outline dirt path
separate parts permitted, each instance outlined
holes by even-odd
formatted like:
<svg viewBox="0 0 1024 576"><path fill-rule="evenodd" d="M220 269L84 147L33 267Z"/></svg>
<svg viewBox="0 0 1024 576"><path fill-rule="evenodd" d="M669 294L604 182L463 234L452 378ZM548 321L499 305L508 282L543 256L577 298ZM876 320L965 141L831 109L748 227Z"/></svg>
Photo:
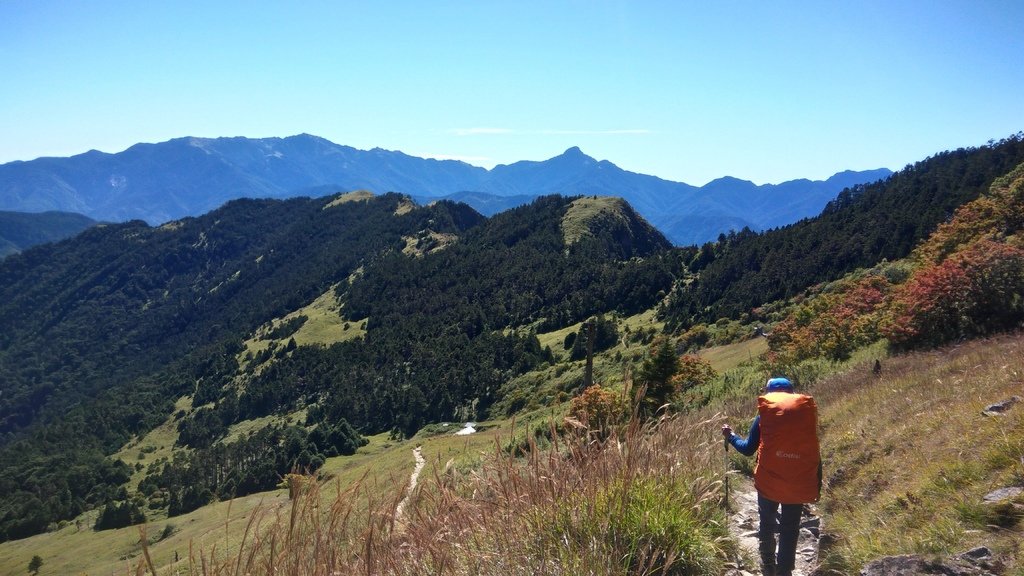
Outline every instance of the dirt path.
<svg viewBox="0 0 1024 576"><path fill-rule="evenodd" d="M421 447L417 446L413 451L413 455L415 462L415 466L410 478L409 484L407 488L405 497L400 501L395 510L395 521L401 521L404 514L404 510L412 495L417 485L419 476L425 464L425 458L423 457Z"/></svg>
<svg viewBox="0 0 1024 576"><path fill-rule="evenodd" d="M732 472L729 477L731 506L729 516L730 530L740 544L742 559L737 563L739 567L727 573L731 576L748 576L761 574L759 567L757 494L750 479ZM820 522L816 509L813 505L806 505L804 511L796 553L796 563L794 576L809 576L817 565L818 541Z"/></svg>

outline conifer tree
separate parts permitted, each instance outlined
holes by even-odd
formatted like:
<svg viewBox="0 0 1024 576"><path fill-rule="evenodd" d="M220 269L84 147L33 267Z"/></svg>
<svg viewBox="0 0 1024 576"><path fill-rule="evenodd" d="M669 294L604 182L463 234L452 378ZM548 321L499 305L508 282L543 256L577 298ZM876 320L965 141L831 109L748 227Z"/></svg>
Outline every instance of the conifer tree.
<svg viewBox="0 0 1024 576"><path fill-rule="evenodd" d="M662 406L670 402L675 392L673 377L679 370L679 361L671 341L665 337L659 337L652 343L649 353L642 366L639 375L640 382L647 387L643 403L645 412L649 416L653 415Z"/></svg>

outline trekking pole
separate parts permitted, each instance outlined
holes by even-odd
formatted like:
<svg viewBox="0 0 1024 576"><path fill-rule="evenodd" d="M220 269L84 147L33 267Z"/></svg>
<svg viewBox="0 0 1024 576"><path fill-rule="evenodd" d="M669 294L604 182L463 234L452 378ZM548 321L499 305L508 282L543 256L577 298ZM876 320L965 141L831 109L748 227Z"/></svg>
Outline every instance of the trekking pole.
<svg viewBox="0 0 1024 576"><path fill-rule="evenodd" d="M729 510L729 460L728 451L729 443L728 438L723 438L725 471L724 477L725 493L725 508L727 515Z"/></svg>

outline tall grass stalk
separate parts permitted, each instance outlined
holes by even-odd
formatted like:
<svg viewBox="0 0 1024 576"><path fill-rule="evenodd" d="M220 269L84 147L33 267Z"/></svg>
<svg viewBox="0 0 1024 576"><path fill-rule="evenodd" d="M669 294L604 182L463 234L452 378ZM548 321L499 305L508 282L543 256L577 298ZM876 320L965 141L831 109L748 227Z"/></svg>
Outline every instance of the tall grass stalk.
<svg viewBox="0 0 1024 576"><path fill-rule="evenodd" d="M190 558L189 574L208 576L233 574L326 576L339 574L542 575L721 574L726 558L734 552L720 507L720 474L712 423L692 417L667 417L643 425L635 418L618 433L604 436L584 430L553 438L551 447L541 450L531 438L525 453L511 456L498 439L494 452L478 470L464 474L437 460L415 490L400 516L395 513L404 489L383 493L361 483L328 496L316 482L304 482L286 511L265 512L251 517L241 544L226 558L200 551L198 567Z"/></svg>

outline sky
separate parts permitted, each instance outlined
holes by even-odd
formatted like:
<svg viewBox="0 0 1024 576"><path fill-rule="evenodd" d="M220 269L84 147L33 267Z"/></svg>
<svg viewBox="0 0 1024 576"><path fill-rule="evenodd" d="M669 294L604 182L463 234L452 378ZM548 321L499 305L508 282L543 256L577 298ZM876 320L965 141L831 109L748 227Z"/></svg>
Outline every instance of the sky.
<svg viewBox="0 0 1024 576"><path fill-rule="evenodd" d="M182 136L282 137L306 132L359 149L383 148L423 157L457 159L483 167L554 157L573 146L625 169L697 185L728 175L764 184L801 178L822 179L845 169L899 168L945 150L980 145L1024 131L1024 3L1018 0L840 1L513 1L226 1L0 0L0 163L98 150L115 153L139 142L159 142Z"/></svg>

